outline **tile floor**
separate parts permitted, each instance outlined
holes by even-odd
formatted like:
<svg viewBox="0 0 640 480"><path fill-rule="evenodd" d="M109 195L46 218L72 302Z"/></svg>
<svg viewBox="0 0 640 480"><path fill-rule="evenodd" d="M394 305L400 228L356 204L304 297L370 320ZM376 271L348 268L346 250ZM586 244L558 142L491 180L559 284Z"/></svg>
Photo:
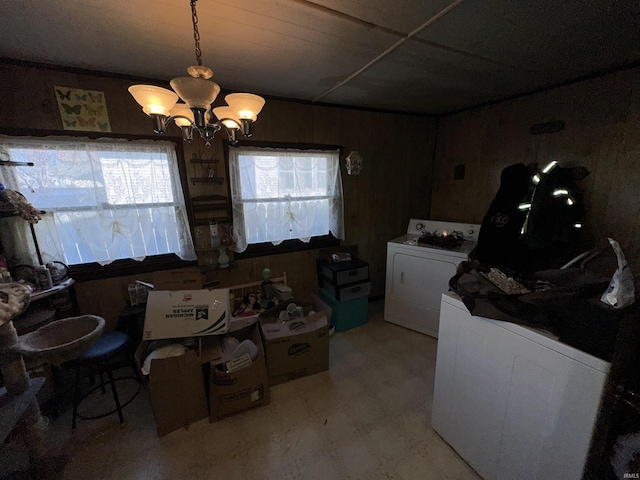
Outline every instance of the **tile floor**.
<svg viewBox="0 0 640 480"><path fill-rule="evenodd" d="M130 479L134 480L183 479L275 479L279 480L416 479L477 479L481 478L430 428L430 421L437 343L435 339L382 321L382 302L370 304L370 321L365 325L330 337L330 371L272 387L270 405L253 410L213 423L205 419L161 438L157 436L148 398L144 389L124 411L126 423L121 427L116 415L93 421L79 420L76 432L71 432L71 413L68 409L45 428L45 443L51 456L65 459L66 467L59 473L47 472L43 477L50 479ZM9 478L27 478L15 475Z"/></svg>

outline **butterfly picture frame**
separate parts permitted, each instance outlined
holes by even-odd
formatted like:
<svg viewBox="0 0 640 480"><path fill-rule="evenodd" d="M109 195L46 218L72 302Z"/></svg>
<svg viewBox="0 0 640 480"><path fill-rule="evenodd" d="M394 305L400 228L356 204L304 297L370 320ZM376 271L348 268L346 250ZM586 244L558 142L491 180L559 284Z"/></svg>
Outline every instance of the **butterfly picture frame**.
<svg viewBox="0 0 640 480"><path fill-rule="evenodd" d="M104 92L72 88L70 87L54 86L54 92L58 105L61 118L61 123L64 130L88 131L103 132L111 132L111 128L108 115L105 96Z"/></svg>

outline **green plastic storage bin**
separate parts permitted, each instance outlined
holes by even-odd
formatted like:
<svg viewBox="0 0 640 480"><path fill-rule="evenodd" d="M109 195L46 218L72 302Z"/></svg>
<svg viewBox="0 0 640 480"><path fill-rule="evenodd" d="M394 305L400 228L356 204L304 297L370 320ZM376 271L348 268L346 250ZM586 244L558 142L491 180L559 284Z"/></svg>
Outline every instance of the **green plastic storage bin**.
<svg viewBox="0 0 640 480"><path fill-rule="evenodd" d="M320 293L321 299L332 309L331 318L331 322L335 327L335 332L342 332L365 324L368 320L368 295L350 300L339 302L327 292L320 288Z"/></svg>

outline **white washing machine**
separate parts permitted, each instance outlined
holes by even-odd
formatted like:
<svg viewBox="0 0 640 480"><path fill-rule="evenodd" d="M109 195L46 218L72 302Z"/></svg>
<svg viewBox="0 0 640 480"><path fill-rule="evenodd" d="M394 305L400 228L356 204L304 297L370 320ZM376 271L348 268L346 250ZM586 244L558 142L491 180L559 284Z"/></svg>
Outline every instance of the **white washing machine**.
<svg viewBox="0 0 640 480"><path fill-rule="evenodd" d="M385 320L437 338L438 330L441 295L447 292L449 279L454 276L459 263L467 259L469 254L477 244L480 225L474 224L411 219L406 234L387 243L386 279L384 317ZM452 247L445 236L462 237L462 243ZM425 240L433 241L437 244L424 243Z"/></svg>
<svg viewBox="0 0 640 480"><path fill-rule="evenodd" d="M558 341L550 334L516 324L471 315L459 297L451 292L442 296L442 304L432 411L432 426L484 479L511 480L581 479L599 406L600 398L610 367L609 363Z"/></svg>

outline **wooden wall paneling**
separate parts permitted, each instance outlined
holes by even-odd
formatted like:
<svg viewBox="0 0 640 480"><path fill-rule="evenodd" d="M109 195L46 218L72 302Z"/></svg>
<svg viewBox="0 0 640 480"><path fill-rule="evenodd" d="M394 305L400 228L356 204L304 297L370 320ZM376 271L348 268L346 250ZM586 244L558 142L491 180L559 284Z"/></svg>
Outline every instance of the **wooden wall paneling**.
<svg viewBox="0 0 640 480"><path fill-rule="evenodd" d="M636 87L629 101L630 109L624 127L624 132L618 155L617 161L612 165L613 173L611 193L605 214L605 223L607 227L607 234L619 242L626 255L630 257L631 267L636 276L640 275L640 248L638 244L639 233L638 222L640 210L640 93Z"/></svg>
<svg viewBox="0 0 640 480"><path fill-rule="evenodd" d="M371 256L370 272L372 281L372 295L382 295L384 291L387 242L405 233L409 219L413 216L426 216L428 212L428 203L425 199L430 193L431 158L433 151L433 134L434 122L433 118L378 114L374 117L375 149L375 163L370 167L375 174L372 180L371 200L369 210L371 216L366 230L369 237Z"/></svg>
<svg viewBox="0 0 640 480"><path fill-rule="evenodd" d="M461 218L472 210L475 202L486 210L499 184L499 173L504 166L524 160L537 160L541 167L551 160L556 160L566 166L584 166L592 172L580 185L584 193L586 212L583 248L592 245L607 247L606 236L611 236L620 242L634 271L640 271L640 252L635 241L639 233L640 199L640 171L637 158L640 151L640 95L635 87L640 80L640 69L636 68L502 103L444 117L439 120L438 141L435 159L432 218L443 217L446 210L450 212L448 219ZM458 163L467 163L467 174L478 173L472 177L477 183L459 192L466 200L458 202L450 187L449 171ZM553 120L565 120L565 130L555 134L535 136L527 133L533 124ZM480 209L475 209L476 218L465 218L469 221L481 221ZM602 264L609 263L609 256L604 254ZM469 168L469 157L478 162ZM482 155L474 154L479 147Z"/></svg>
<svg viewBox="0 0 640 480"><path fill-rule="evenodd" d="M407 146L416 144L411 131L407 130L407 123L395 116L375 116L374 133L377 138L385 138L384 144L376 147L376 156L375 163L369 167L375 172L373 179L372 203L375 208L373 222L370 226L369 231L378 248L384 248L386 256L386 242L406 232L410 209L420 207L412 202L415 191L420 187L420 182L424 175L419 175L415 165L414 156L407 154ZM381 269L376 269L379 275Z"/></svg>
<svg viewBox="0 0 640 480"><path fill-rule="evenodd" d="M394 187L398 192L406 188L405 209L404 215L399 215L393 205L387 205L391 209L392 217L399 217L400 225L395 224L401 229L401 233L405 233L409 218L427 218L430 210L432 176L433 172L433 157L435 142L435 117L403 117L399 116L392 120L399 128L397 129L390 126L396 140L390 166L393 170L397 170L399 181Z"/></svg>
<svg viewBox="0 0 640 480"><path fill-rule="evenodd" d="M342 145L343 133L344 126L340 120L344 109L338 109L321 105L313 105L311 110L312 114L313 134L313 138L312 143L317 144L338 144L349 149L348 145Z"/></svg>
<svg viewBox="0 0 640 480"><path fill-rule="evenodd" d="M52 78L33 67L23 67L9 63L0 63L0 77L3 93L0 108L0 120L2 128L49 129L62 129L62 121L59 114L55 91L53 87L56 81L63 81L58 77ZM71 77L68 81L73 82Z"/></svg>
<svg viewBox="0 0 640 480"><path fill-rule="evenodd" d="M101 316L106 320L106 330L113 330L117 325L118 318L125 307L128 299L128 285L138 280L152 283L153 273L143 273L121 277L82 282L77 282L74 286L80 311L80 314L89 314Z"/></svg>
<svg viewBox="0 0 640 480"><path fill-rule="evenodd" d="M347 175L346 164L343 160L341 167L344 185L345 205L345 215L347 234L346 244L358 244L358 256L369 263L369 275L372 283L371 288L371 295L381 295L385 289L378 269L383 263L380 247L381 243L376 237L376 232L387 231L385 208L390 199L395 192L393 186L385 183L390 177L389 161L393 158L392 139L392 132L384 122L380 115L374 112L361 112L353 110L342 118L344 131L350 131L350 136L345 155L354 149L363 156L363 168L359 175Z"/></svg>
<svg viewBox="0 0 640 480"><path fill-rule="evenodd" d="M277 142L308 143L313 143L313 106L309 104L279 101L280 100L268 100L259 116L257 121L252 127L253 137L249 140Z"/></svg>
<svg viewBox="0 0 640 480"><path fill-rule="evenodd" d="M475 192L475 200L468 198L473 216L480 224L501 185L500 177L504 168L519 163L527 165L535 163L536 147L541 138L530 134L530 128L533 123L531 118L542 118L542 115L518 99L512 102L496 105L496 111L491 117L495 125L495 131L489 134L487 138L496 137L495 147L486 158L482 158L480 162L480 169L488 162L491 162L485 170L485 176L481 189Z"/></svg>
<svg viewBox="0 0 640 480"><path fill-rule="evenodd" d="M403 155L407 158L413 158L413 171L417 170L417 174L404 174L413 180L410 196L408 218L428 218L431 208L431 187L433 183L433 158L435 150L436 134L436 127L437 121L435 117L424 117L418 121L406 118L400 119L405 125L405 129L410 135L403 147Z"/></svg>
<svg viewBox="0 0 640 480"><path fill-rule="evenodd" d="M111 126L113 133L136 135L149 135L152 130L152 122L127 91L128 86L135 82L113 77L105 77L95 74L74 72L49 68L42 68L32 65L23 66L12 63L0 62L0 82L3 92L13 92L4 95L0 109L2 116L0 128L19 128L49 131L58 130L65 133L79 133L64 130L60 116L54 86L60 86L100 91L104 92ZM172 134L179 135L176 129Z"/></svg>
<svg viewBox="0 0 640 480"><path fill-rule="evenodd" d="M283 272L287 272L288 284L292 289L294 296L298 297L317 292L317 284L315 260L317 256L315 250L306 251L240 260L233 263L231 271L221 270L217 274L221 282L220 288L228 287L233 285L262 280L262 271L266 268L270 268L273 278L281 276Z"/></svg>
<svg viewBox="0 0 640 480"><path fill-rule="evenodd" d="M343 132L348 132L348 138L342 137L342 143L345 149L340 164L343 187L345 227L345 243L359 245L359 255L366 260L370 250L368 233L373 226L371 222L373 218L371 211L379 201L380 197L375 199L370 196L372 189L371 183L376 174L376 166L381 162L380 153L373 148L375 135L373 126L374 116L373 112L363 112L352 110L344 110L340 116L340 122ZM348 175L346 169L345 156L353 150L358 151L363 157L363 171L358 175ZM385 192L380 192L383 196Z"/></svg>
<svg viewBox="0 0 640 480"><path fill-rule="evenodd" d="M565 130L549 137L545 145L546 153L542 167L547 161L556 160L565 166L584 166L590 171L590 175L577 185L581 188L587 216L584 227L581 251L595 246L607 248L606 233L609 223L607 219L611 192L615 188L614 177L623 154L621 150L624 140L632 89L632 85L623 78L616 80L617 74L546 92L545 97L549 109L554 111L557 117L565 120Z"/></svg>
<svg viewBox="0 0 640 480"><path fill-rule="evenodd" d="M513 132L503 119L510 114L510 110L507 106L499 105L494 114L481 123L482 128L475 127L477 137L475 141L477 151L467 153L470 159L467 165L467 176L463 182L452 179L454 165L450 165L448 181L454 185L454 193L462 202L462 211L456 216L449 216L452 221L466 221L474 223L480 223L500 184L499 177L505 163L505 145L504 138ZM486 140L496 138L496 141L492 142Z"/></svg>
<svg viewBox="0 0 640 480"><path fill-rule="evenodd" d="M341 166L345 204L345 223L346 235L345 244L358 244L360 257L369 262L373 296L384 295L386 252L386 242L404 233L412 210L421 212L426 217L430 195L431 154L433 149L434 120L426 117L398 115L318 106L314 112L314 142L340 144L344 150ZM352 150L358 151L363 157L363 169L360 175L347 175L344 157Z"/></svg>
<svg viewBox="0 0 640 480"><path fill-rule="evenodd" d="M482 144L482 136L483 124L475 119L477 115L455 116L439 121L433 180L430 219L446 221L464 220L464 213L465 195L473 181L478 183L486 172L479 167L481 159L480 153ZM464 180L453 180L454 167L459 164L466 164L466 174ZM464 132L461 139L455 132Z"/></svg>

